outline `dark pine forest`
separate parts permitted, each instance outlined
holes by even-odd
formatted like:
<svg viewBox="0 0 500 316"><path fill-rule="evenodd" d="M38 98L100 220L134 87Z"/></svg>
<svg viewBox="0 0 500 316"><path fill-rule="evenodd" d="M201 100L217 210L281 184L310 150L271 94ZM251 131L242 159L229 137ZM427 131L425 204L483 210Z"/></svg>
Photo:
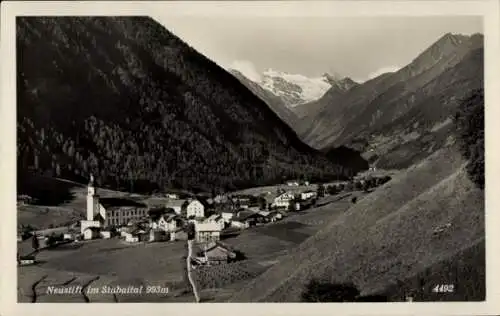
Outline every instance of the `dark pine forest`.
<svg viewBox="0 0 500 316"><path fill-rule="evenodd" d="M288 126L280 120L272 110L231 75L186 44L149 17L23 17L17 19L17 145L18 176L23 177L32 172L84 182L91 172L101 186L138 192L149 192L169 187L195 190L230 189L273 183L288 178L307 178L313 181L347 177L358 171L344 163L342 157L331 159L302 143Z"/></svg>

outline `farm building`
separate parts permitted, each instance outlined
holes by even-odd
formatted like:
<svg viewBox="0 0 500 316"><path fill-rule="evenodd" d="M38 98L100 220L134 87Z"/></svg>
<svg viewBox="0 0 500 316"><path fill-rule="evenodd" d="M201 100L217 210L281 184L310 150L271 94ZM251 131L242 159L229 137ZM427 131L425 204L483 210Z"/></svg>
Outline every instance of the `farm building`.
<svg viewBox="0 0 500 316"><path fill-rule="evenodd" d="M267 219L263 215L256 212L251 211L247 210L242 210L238 211L237 216L232 220L231 225L234 227L243 228L247 228L251 226L254 226L258 224L265 223Z"/></svg>
<svg viewBox="0 0 500 316"><path fill-rule="evenodd" d="M237 219L233 219L230 224L231 226L232 227L241 229L245 229L249 227L249 223L246 221Z"/></svg>
<svg viewBox="0 0 500 316"><path fill-rule="evenodd" d="M198 252L196 259L198 263L211 265L216 264L228 263L232 261L236 260L237 256L236 252L229 247L218 242L212 242L203 246L201 251Z"/></svg>
<svg viewBox="0 0 500 316"><path fill-rule="evenodd" d="M26 255L24 256L18 256L18 265L23 265L21 266L28 265L32 265L36 263L36 259L35 256L31 255Z"/></svg>
<svg viewBox="0 0 500 316"><path fill-rule="evenodd" d="M307 200L313 198L317 196L317 193L315 191L309 190L301 193L300 194L300 199L303 200Z"/></svg>
<svg viewBox="0 0 500 316"><path fill-rule="evenodd" d="M84 239L87 240L95 239L99 237L100 235L100 228L98 227L87 227L83 232Z"/></svg>
<svg viewBox="0 0 500 316"><path fill-rule="evenodd" d="M66 240L75 240L77 235L77 234L73 232L67 232L69 233L64 233L63 235L63 239Z"/></svg>
<svg viewBox="0 0 500 316"><path fill-rule="evenodd" d="M195 222L195 237L196 241L201 242L205 242L216 241L220 240L221 229L219 225L215 223L211 222Z"/></svg>
<svg viewBox="0 0 500 316"><path fill-rule="evenodd" d="M138 227L134 227L134 228L124 234L125 240L127 242L133 242L148 241L150 237L149 229L145 229Z"/></svg>
<svg viewBox="0 0 500 316"><path fill-rule="evenodd" d="M266 216L269 222L275 222L282 219L284 217L282 213L277 211L272 211L274 212L271 212Z"/></svg>
<svg viewBox="0 0 500 316"><path fill-rule="evenodd" d="M179 199L179 195L174 193L166 193L165 196L166 197L170 199L176 200L174 199Z"/></svg>
<svg viewBox="0 0 500 316"><path fill-rule="evenodd" d="M236 214L232 211L227 210L220 213L220 214L225 222L228 223L230 222L235 215Z"/></svg>

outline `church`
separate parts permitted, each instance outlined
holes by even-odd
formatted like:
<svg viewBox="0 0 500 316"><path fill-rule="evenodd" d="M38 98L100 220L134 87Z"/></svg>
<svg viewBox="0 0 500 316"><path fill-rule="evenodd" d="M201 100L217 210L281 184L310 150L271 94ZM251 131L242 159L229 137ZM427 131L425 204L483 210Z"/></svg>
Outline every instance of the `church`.
<svg viewBox="0 0 500 316"><path fill-rule="evenodd" d="M87 188L86 215L86 220L81 220L81 233L85 239L91 239L99 237L101 235L108 236L107 232L103 235L103 231L111 227L116 227L126 225L131 221L145 219L148 215L148 209L145 204L123 198L113 198L115 197L101 198L98 194L92 174Z"/></svg>

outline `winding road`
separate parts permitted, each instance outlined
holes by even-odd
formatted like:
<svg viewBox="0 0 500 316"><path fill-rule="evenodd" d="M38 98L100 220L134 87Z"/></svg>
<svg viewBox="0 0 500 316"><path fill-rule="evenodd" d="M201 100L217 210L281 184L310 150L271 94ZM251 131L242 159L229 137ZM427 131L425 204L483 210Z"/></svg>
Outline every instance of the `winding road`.
<svg viewBox="0 0 500 316"><path fill-rule="evenodd" d="M199 303L200 301L198 291L196 287L196 285L191 275L191 267L192 247L192 240L188 240L187 242L188 248L188 255L186 259L187 271L188 278L192 288L195 298L196 302Z"/></svg>

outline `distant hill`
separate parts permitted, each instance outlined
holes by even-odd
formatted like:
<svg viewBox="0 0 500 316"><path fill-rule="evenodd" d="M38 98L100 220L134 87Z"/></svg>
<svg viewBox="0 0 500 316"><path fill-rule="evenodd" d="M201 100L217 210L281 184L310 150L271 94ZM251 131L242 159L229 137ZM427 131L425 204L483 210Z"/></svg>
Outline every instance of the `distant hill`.
<svg viewBox="0 0 500 316"><path fill-rule="evenodd" d="M313 278L332 283L352 283L360 290L362 295L383 295L392 300L402 301L409 293L416 301L443 300L485 300L484 215L484 192L476 187L468 178L465 163L454 144L440 149L416 165L393 176L392 180L361 199L342 215L336 216L322 229L299 245L267 271L244 286L231 298L230 302L299 302L306 284ZM439 283L455 284L455 292L448 295L439 295L431 292L432 287Z"/></svg>
<svg viewBox="0 0 500 316"><path fill-rule="evenodd" d="M19 17L17 21L17 88L18 112L17 133L18 174L27 170L82 182L92 173L100 185L130 191L149 191L169 187L209 190L213 188L229 189L275 182L287 177L305 177L316 179L349 175L356 171L327 161L324 155L301 142L293 131L262 101L231 75L197 52L149 17Z"/></svg>
<svg viewBox="0 0 500 316"><path fill-rule="evenodd" d="M251 91L257 96L265 102L283 121L293 128L295 125L298 119L294 112L287 106L282 98L274 94L257 83L251 80L246 77L240 72L232 69L228 71L232 74L240 81Z"/></svg>
<svg viewBox="0 0 500 316"><path fill-rule="evenodd" d="M336 147L342 145L351 147L364 153L364 157L375 162L378 166L388 168L404 168L433 152L444 144L452 136L450 123L459 102L474 90L483 88L483 36L479 34L469 36L446 34L423 52L408 65L397 72L385 74L352 88L346 93L328 92L310 108L316 108L317 113L302 119L296 131L306 143L316 148Z"/></svg>

